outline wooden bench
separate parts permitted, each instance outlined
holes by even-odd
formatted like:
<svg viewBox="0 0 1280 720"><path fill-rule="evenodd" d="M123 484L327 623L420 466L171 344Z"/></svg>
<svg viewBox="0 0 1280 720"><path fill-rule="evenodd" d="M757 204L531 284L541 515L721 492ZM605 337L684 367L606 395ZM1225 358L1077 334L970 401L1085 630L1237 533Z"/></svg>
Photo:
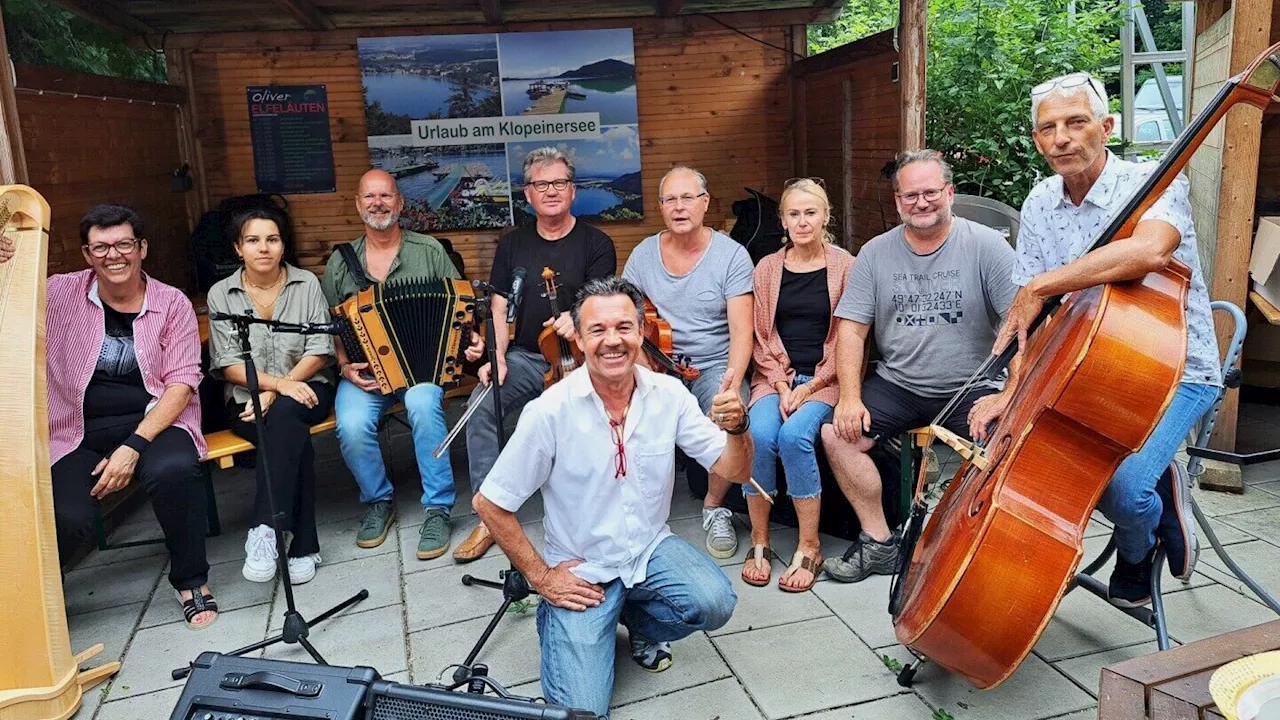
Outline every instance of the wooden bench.
<svg viewBox="0 0 1280 720"><path fill-rule="evenodd" d="M204 435L208 450L201 464L201 468L207 501L208 538L220 535L221 529L210 465L216 464L222 470L233 468L236 455L257 450L254 444L240 437L230 430L222 430ZM104 515L100 505L95 520L95 537L100 551L160 543L164 542L162 538L114 543L108 542ZM383 413L379 426L380 432L388 420L395 420L408 429L408 421L403 416L406 407L398 402ZM478 382L473 378L467 378L459 387L446 391L443 400L447 403L450 399L467 398ZM327 418L310 429L312 436L336 429L336 415L331 411Z"/></svg>

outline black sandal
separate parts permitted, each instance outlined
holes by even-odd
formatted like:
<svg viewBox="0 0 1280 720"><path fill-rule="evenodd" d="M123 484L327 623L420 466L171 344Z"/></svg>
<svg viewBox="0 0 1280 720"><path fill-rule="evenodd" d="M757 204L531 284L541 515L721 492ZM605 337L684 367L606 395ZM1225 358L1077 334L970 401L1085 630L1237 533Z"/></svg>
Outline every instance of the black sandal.
<svg viewBox="0 0 1280 720"><path fill-rule="evenodd" d="M218 605L212 594L201 593L198 587L191 589L192 597L184 600L181 595L181 591L174 591L182 607L185 621L188 628L194 630L202 630L214 624L218 617ZM196 624L192 622L195 617L204 612L214 612L214 619L202 624Z"/></svg>

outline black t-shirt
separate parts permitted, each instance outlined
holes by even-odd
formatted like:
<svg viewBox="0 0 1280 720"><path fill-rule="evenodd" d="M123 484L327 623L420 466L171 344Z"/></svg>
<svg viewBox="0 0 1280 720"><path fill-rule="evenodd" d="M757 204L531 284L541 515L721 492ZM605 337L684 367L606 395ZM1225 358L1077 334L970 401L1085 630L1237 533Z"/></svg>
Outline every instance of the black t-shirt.
<svg viewBox="0 0 1280 720"><path fill-rule="evenodd" d="M133 323L139 313L120 312L103 303L105 334L95 367L84 396L84 415L86 423L86 432L112 426L116 420L127 422L144 413L152 398L145 387L134 347Z"/></svg>
<svg viewBox="0 0 1280 720"><path fill-rule="evenodd" d="M792 367L797 374L812 376L823 355L823 343L828 333L831 316L831 311L827 283L826 267L809 272L795 273L784 268L775 317L775 322L781 341L789 356Z"/></svg>
<svg viewBox="0 0 1280 720"><path fill-rule="evenodd" d="M564 237L554 241L545 240L538 234L536 223L531 223L511 231L500 239L492 267L490 282L496 288L505 290L511 288L512 274L518 266L527 269L521 304L517 315L514 344L533 352L539 352L537 341L545 321L552 316L551 303L545 296L545 284L541 277L544 266L556 272L557 307L562 312L569 310L578 291L587 281L607 277L616 273L617 266L616 251L612 239L602 231L576 219L574 228Z"/></svg>

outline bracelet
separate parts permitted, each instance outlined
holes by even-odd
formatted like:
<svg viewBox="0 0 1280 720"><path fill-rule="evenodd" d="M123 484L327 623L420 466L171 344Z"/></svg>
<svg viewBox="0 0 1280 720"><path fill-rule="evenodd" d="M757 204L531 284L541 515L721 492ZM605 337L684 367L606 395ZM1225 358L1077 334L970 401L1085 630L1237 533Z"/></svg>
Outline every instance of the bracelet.
<svg viewBox="0 0 1280 720"><path fill-rule="evenodd" d="M128 447L141 454L149 447L150 442L135 432L121 443L121 447Z"/></svg>
<svg viewBox="0 0 1280 720"><path fill-rule="evenodd" d="M728 434L737 436L745 433L750 428L750 418L749 414L743 413L743 420L740 426L733 430L725 430Z"/></svg>

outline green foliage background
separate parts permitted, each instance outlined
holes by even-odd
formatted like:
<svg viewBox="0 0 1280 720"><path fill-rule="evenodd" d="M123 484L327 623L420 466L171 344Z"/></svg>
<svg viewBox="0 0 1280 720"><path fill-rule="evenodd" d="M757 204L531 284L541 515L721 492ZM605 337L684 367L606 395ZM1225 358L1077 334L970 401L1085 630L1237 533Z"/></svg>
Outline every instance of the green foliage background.
<svg viewBox="0 0 1280 720"><path fill-rule="evenodd" d="M3 16L9 52L15 62L37 65L46 65L95 74L162 83L167 81L165 62L162 53L136 49L128 45L123 37L43 0L0 0L3 5Z"/></svg>
<svg viewBox="0 0 1280 720"><path fill-rule="evenodd" d="M1106 81L1119 73L1119 34L1123 21L1123 6L1116 0L1079 0L1073 22L1068 20L1067 0L930 0L926 132L928 145L951 156L959 191L994 198L1018 208L1030 189L1048 171L1030 139L1029 88L1047 78L1073 71L1087 70ZM835 24L810 27L810 52L815 53L894 26L897 22L898 2L889 0L850 0Z"/></svg>

